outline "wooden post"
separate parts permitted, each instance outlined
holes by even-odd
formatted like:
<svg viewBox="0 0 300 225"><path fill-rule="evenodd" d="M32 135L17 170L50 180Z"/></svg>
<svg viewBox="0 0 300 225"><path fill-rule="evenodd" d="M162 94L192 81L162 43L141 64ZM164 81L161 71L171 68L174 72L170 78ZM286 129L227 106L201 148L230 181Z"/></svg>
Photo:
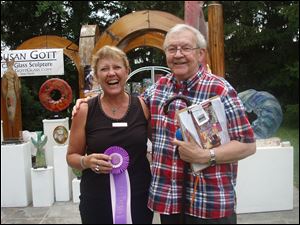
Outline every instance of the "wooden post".
<svg viewBox="0 0 300 225"><path fill-rule="evenodd" d="M223 77L225 76L224 49L224 29L223 12L222 5L217 2L214 1L208 5L208 15L209 47L210 57L211 67L212 73Z"/></svg>
<svg viewBox="0 0 300 225"><path fill-rule="evenodd" d="M80 85L79 84L80 92L80 97L87 97L84 93L86 87L86 91L91 91L92 87L88 87L87 85L94 85L92 83L88 84L89 80L90 79L85 79L88 74L88 73L91 68L91 64L92 56L93 49L100 36L100 33L98 25L83 25L81 28L79 44L80 67L80 69L81 73L82 72L83 76L79 77L79 81Z"/></svg>

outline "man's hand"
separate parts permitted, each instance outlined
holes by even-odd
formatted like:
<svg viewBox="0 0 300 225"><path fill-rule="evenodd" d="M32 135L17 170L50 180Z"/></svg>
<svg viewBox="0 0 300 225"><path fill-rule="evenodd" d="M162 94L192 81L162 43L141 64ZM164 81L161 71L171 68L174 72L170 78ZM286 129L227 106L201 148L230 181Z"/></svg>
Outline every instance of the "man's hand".
<svg viewBox="0 0 300 225"><path fill-rule="evenodd" d="M178 146L178 149L180 157L182 160L190 163L207 163L209 160L210 156L209 151L205 150L207 149L202 149L196 142L188 132L185 132L186 138L187 136L188 141L181 141L176 139L176 137L173 141L173 144Z"/></svg>
<svg viewBox="0 0 300 225"><path fill-rule="evenodd" d="M77 99L76 102L76 103L73 107L72 114L72 118L76 116L77 113L80 108L80 104L83 103L87 103L89 98L90 97L86 97L86 98Z"/></svg>

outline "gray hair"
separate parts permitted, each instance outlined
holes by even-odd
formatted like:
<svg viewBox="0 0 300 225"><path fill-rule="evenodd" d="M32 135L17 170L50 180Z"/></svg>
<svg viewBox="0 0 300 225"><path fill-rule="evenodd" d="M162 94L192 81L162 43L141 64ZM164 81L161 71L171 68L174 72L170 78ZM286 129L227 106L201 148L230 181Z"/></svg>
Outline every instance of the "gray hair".
<svg viewBox="0 0 300 225"><path fill-rule="evenodd" d="M196 43L198 48L199 47L205 49L207 48L207 44L205 39L203 35L202 35L200 31L193 27L189 25L185 24L177 24L169 30L165 37L164 44L163 42L163 46L164 50L167 46L166 45L168 39L171 34L177 33L188 30L189 31L190 31L194 34L196 38Z"/></svg>

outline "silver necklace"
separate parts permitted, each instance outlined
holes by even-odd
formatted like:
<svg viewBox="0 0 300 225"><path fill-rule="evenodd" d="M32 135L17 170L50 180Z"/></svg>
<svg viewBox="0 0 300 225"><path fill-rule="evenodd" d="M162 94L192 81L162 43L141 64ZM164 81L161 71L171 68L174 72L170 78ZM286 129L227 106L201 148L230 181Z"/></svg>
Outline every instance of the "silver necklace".
<svg viewBox="0 0 300 225"><path fill-rule="evenodd" d="M121 106L116 106L118 107L114 106L116 107L109 106L109 104L102 100L103 101L102 104L106 104L111 111L113 116L115 116L118 111L123 107ZM99 96L99 100L101 97L99 94ZM130 103L130 99L129 97L129 101ZM102 102L101 101L101 100L98 101Z"/></svg>
<svg viewBox="0 0 300 225"><path fill-rule="evenodd" d="M118 109L116 108L111 108L111 110L113 114L114 115L115 115Z"/></svg>

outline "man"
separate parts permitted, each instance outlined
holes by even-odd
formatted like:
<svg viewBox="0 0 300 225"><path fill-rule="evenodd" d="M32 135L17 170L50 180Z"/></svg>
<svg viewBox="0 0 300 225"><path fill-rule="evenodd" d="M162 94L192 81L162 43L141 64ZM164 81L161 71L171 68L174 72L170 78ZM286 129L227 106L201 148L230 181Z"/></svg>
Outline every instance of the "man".
<svg viewBox="0 0 300 225"><path fill-rule="evenodd" d="M203 35L197 30L190 26L183 24L178 24L167 33L164 44L167 63L172 73L162 78L153 86L144 92L143 97L150 110L151 118L153 151L152 174L152 181L150 189L148 207L161 214L161 223L180 223L180 214L182 207L185 208L185 223L236 223L235 205L236 201L234 188L237 174L237 161L255 153L256 149L254 135L245 113L241 102L237 96L236 92L226 80L208 73L200 62L204 61L206 45ZM181 100L174 101L169 107L169 112L166 116L163 112L163 105L171 96L184 95L192 104L197 104L204 100L217 95L220 96L225 108L228 130L231 141L227 144L223 145L212 150L202 149L194 143L174 140L176 130L178 126L175 117L175 111L186 106ZM186 188L185 207L182 205L183 161L190 163L217 163L205 169L198 175L193 177L192 171L188 171ZM179 149L179 156L176 151L176 145ZM196 195L193 202L192 194ZM199 182L195 183L198 178Z"/></svg>
<svg viewBox="0 0 300 225"><path fill-rule="evenodd" d="M207 72L201 62L205 60L206 43L202 34L190 25L178 24L167 33L164 43L164 47L168 66L172 72L159 80L156 84L147 89L142 96L150 111L151 117L153 154L152 161L152 179L149 194L148 208L160 214L161 224L176 224L183 223L183 218L186 223L227 224L236 224L235 208L236 198L234 189L237 175L237 161L255 153L256 149L253 131L245 114L243 106L234 89L225 79L216 76ZM178 123L175 117L176 110L186 107L186 103L180 100L173 101L169 106L167 115L163 110L166 102L170 97L183 95L193 104L198 104L202 101L214 96L219 95L224 105L230 142L213 149L202 149L196 144L190 141L184 142L175 139L175 133L178 127ZM212 165L196 175L189 170L184 172L184 163L208 163ZM186 178L184 182L184 173Z"/></svg>

